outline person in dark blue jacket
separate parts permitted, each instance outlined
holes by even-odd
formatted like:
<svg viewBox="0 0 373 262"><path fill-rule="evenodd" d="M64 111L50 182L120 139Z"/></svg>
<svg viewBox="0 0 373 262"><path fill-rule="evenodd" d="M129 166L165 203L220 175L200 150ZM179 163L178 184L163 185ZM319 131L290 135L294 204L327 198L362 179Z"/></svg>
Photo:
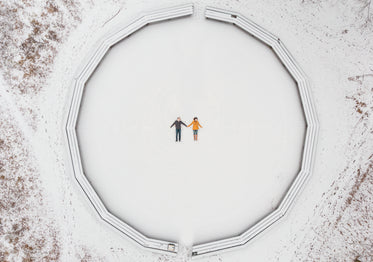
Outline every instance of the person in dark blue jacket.
<svg viewBox="0 0 373 262"><path fill-rule="evenodd" d="M182 122L180 117L176 118L178 119L170 126L171 129L174 125L175 126L176 134L176 142L181 141L181 125L184 125L186 127L188 126L183 122Z"/></svg>

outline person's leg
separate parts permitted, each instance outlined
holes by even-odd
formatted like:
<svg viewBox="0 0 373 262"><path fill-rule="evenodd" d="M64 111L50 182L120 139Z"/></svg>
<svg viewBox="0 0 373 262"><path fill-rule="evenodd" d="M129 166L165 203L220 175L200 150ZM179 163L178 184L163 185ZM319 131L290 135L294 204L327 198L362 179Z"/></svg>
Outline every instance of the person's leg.
<svg viewBox="0 0 373 262"><path fill-rule="evenodd" d="M178 133L179 137L179 143L181 140L181 129L179 129L179 135Z"/></svg>
<svg viewBox="0 0 373 262"><path fill-rule="evenodd" d="M178 140L178 129L175 129L176 133L176 143Z"/></svg>

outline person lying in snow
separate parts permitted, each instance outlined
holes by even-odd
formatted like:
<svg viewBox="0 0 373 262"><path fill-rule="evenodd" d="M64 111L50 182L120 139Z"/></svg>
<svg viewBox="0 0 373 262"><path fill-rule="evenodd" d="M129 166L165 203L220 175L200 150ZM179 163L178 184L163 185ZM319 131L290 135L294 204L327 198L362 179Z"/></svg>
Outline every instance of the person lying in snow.
<svg viewBox="0 0 373 262"><path fill-rule="evenodd" d="M180 117L177 117L177 119L170 127L171 129L174 125L175 126L176 134L176 142L181 141L181 125L184 125L186 128L187 126L186 124L182 122Z"/></svg>
<svg viewBox="0 0 373 262"><path fill-rule="evenodd" d="M192 124L193 126L193 131L194 141L197 141L198 139L198 133L199 127L203 128L202 127L198 121L198 118L196 117L195 116L191 124L188 125L189 128Z"/></svg>

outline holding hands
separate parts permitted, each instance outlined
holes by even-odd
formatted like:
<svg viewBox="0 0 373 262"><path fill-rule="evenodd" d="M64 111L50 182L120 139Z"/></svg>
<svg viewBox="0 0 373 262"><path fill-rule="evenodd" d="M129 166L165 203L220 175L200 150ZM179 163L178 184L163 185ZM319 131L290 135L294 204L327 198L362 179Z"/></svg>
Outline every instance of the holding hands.
<svg viewBox="0 0 373 262"><path fill-rule="evenodd" d="M198 132L199 128L203 128L202 127L199 122L197 117L194 117L193 121L187 126L184 122L182 122L180 117L176 118L178 119L170 126L171 129L174 125L175 126L176 132L176 142L181 141L181 125L183 125L186 127L194 126L193 127L193 133L194 141L197 141L198 139Z"/></svg>

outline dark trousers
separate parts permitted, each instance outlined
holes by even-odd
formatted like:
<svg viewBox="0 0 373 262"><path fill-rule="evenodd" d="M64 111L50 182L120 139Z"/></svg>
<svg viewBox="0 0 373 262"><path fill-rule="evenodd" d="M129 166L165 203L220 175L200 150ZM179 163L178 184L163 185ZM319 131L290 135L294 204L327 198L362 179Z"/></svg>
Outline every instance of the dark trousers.
<svg viewBox="0 0 373 262"><path fill-rule="evenodd" d="M181 141L181 129L176 129L176 141Z"/></svg>

